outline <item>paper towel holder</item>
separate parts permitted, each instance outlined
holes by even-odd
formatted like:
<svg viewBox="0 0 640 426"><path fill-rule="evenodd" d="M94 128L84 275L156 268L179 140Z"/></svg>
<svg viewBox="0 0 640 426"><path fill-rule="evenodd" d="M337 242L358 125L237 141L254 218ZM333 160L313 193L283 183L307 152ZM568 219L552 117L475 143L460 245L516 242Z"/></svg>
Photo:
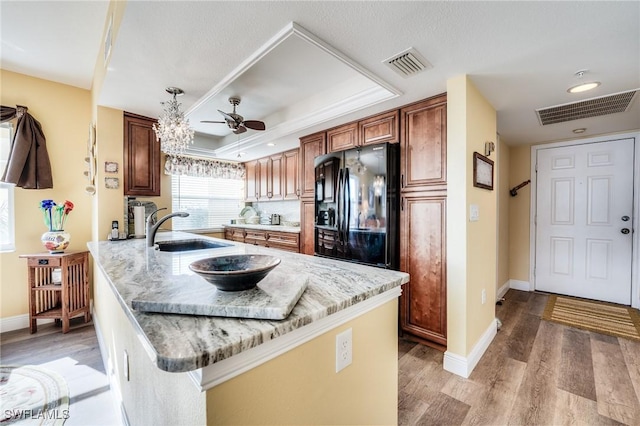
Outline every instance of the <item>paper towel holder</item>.
<svg viewBox="0 0 640 426"><path fill-rule="evenodd" d="M145 238L146 228L146 209L144 205L140 204L140 205L133 205L134 227L134 233L133 238L140 239Z"/></svg>

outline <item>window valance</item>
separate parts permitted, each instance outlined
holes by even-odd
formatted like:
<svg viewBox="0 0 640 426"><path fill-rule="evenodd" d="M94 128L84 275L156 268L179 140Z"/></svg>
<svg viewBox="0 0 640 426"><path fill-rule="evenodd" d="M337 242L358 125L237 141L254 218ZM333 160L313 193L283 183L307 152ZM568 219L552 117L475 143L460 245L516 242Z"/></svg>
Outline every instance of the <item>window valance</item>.
<svg viewBox="0 0 640 426"><path fill-rule="evenodd" d="M175 155L166 155L165 168L165 174L174 175L183 175L195 177L206 177L226 179L243 179L245 175L245 166L241 163L228 162L222 161Z"/></svg>

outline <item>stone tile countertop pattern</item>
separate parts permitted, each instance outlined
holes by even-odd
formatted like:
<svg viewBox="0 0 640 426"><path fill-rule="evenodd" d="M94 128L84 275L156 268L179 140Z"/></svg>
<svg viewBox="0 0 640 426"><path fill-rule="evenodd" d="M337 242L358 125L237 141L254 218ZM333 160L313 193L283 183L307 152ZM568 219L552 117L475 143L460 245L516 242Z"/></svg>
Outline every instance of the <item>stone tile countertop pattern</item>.
<svg viewBox="0 0 640 426"><path fill-rule="evenodd" d="M281 225L247 224L232 224L230 225L221 225L225 228L239 228L260 230L271 231L283 232L294 233L300 233L300 227L293 227Z"/></svg>
<svg viewBox="0 0 640 426"><path fill-rule="evenodd" d="M172 372L192 371L228 358L370 298L408 282L410 276L405 273L239 243L229 247L183 252L162 252L145 246L145 239L133 239L119 242L100 241L88 243L88 247L98 267L106 277L125 313L129 318L143 345L159 369ZM207 257L231 254L270 254L280 258L279 272L291 275L308 275L309 281L306 289L288 317L282 321L245 319L138 312L132 309L132 300L147 293L173 286L179 288L196 280L204 280L188 269L191 262ZM156 241L190 239L194 234L179 232L157 233ZM227 241L214 238L198 236L216 241Z"/></svg>

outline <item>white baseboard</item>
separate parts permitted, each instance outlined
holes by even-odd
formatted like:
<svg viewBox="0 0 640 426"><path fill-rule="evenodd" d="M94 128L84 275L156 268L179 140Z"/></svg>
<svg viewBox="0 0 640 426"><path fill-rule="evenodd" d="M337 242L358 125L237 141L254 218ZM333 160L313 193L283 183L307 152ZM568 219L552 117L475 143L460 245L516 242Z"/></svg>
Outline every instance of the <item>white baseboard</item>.
<svg viewBox="0 0 640 426"><path fill-rule="evenodd" d="M494 319L478 341L467 357L460 356L460 355L446 351L444 355L443 364L443 368L448 371L467 379L487 349L497 333L497 321Z"/></svg>
<svg viewBox="0 0 640 426"><path fill-rule="evenodd" d="M524 281L511 279L509 281L509 285L511 289L519 290L524 291L533 291L530 287L530 283L528 281Z"/></svg>
<svg viewBox="0 0 640 426"><path fill-rule="evenodd" d="M23 314L15 316L12 317L0 318L0 333L17 330L29 328L29 314ZM42 324L54 322L54 319L38 319L38 324Z"/></svg>
<svg viewBox="0 0 640 426"><path fill-rule="evenodd" d="M507 280L498 290L496 296L496 301L498 301L502 298L504 297L504 296L510 288L510 280Z"/></svg>

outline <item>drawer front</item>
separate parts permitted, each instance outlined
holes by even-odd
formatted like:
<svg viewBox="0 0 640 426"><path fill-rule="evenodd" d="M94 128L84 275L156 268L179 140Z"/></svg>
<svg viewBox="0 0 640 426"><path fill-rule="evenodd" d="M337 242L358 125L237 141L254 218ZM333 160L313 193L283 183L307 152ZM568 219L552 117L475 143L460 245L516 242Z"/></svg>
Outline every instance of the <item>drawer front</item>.
<svg viewBox="0 0 640 426"><path fill-rule="evenodd" d="M59 258L52 257L50 258L29 258L28 261L28 266L31 267L43 267L60 266L61 264L61 259Z"/></svg>
<svg viewBox="0 0 640 426"><path fill-rule="evenodd" d="M278 233L270 232L268 235L268 241L270 246L273 244L285 245L299 247L299 235L295 233Z"/></svg>
<svg viewBox="0 0 640 426"><path fill-rule="evenodd" d="M266 242L267 238L267 234L263 231L259 231L247 230L245 234L245 240L248 244L250 239L252 241L251 243L260 241L265 242Z"/></svg>
<svg viewBox="0 0 640 426"><path fill-rule="evenodd" d="M292 252L299 253L299 250L297 246L286 245L268 242L268 247L271 248Z"/></svg>

